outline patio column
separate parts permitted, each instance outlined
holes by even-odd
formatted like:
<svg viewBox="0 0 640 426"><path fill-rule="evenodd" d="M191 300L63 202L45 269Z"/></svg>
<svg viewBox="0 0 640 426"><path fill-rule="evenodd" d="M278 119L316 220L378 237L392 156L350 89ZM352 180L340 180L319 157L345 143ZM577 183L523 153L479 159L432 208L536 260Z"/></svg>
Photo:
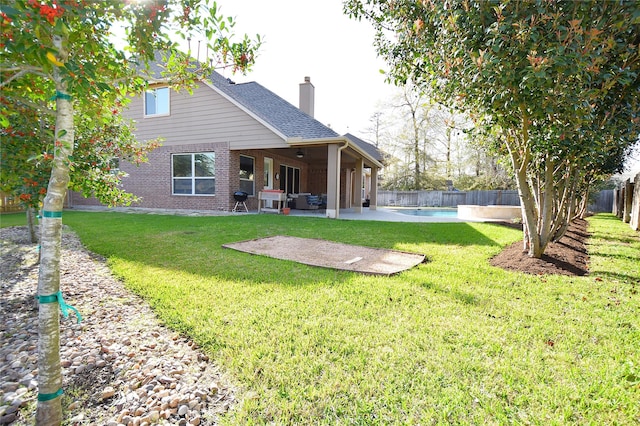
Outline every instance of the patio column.
<svg viewBox="0 0 640 426"><path fill-rule="evenodd" d="M345 181L344 189L345 193L345 196L338 199L340 208L346 209L350 209L352 206L353 193L352 189L353 181L353 172L351 168L346 168L344 173ZM345 205L341 204L341 198L345 198ZM344 187L341 185L340 190Z"/></svg>
<svg viewBox="0 0 640 426"><path fill-rule="evenodd" d="M363 172L364 167L362 158L358 158L356 161L355 175L353 184L354 192L354 213L362 213L363 209L362 205L363 201L362 193L363 181Z"/></svg>
<svg viewBox="0 0 640 426"><path fill-rule="evenodd" d="M340 206L339 204L340 172L340 157L341 153L337 144L329 144L327 148L327 198L326 217L331 218L339 218L339 210Z"/></svg>
<svg viewBox="0 0 640 426"><path fill-rule="evenodd" d="M374 166L375 167L371 167L371 185L369 197L370 199L370 205L369 210L376 210L377 203L378 183L378 168Z"/></svg>

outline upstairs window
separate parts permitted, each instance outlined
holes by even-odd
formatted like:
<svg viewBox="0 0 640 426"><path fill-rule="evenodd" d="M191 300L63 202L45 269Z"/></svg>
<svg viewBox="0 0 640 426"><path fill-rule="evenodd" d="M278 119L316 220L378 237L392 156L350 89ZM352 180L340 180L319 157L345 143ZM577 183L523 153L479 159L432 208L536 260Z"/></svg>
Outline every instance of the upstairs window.
<svg viewBox="0 0 640 426"><path fill-rule="evenodd" d="M145 116L169 115L169 95L170 89L167 87L157 87L159 88L148 89L145 93L145 99L144 106Z"/></svg>
<svg viewBox="0 0 640 426"><path fill-rule="evenodd" d="M172 191L173 195L215 195L215 153L198 153L172 154Z"/></svg>
<svg viewBox="0 0 640 426"><path fill-rule="evenodd" d="M240 190L245 192L249 195L255 195L254 172L254 162L255 164L254 158L242 155L240 155L240 169L239 173L240 183Z"/></svg>

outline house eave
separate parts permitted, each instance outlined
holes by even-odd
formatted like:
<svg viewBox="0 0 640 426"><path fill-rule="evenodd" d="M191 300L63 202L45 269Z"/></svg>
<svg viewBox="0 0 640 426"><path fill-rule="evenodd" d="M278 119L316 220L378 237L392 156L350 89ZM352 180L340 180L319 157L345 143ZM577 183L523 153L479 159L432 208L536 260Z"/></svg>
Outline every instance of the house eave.
<svg viewBox="0 0 640 426"><path fill-rule="evenodd" d="M343 136L337 136L339 137L327 138L322 138L306 139L297 137L295 138L290 138L286 139L288 146L293 147L318 146L332 144L342 144L350 148L363 157L367 163L378 168L382 168L384 166L379 161L372 157L349 139Z"/></svg>
<svg viewBox="0 0 640 426"><path fill-rule="evenodd" d="M311 138L291 137L286 140L287 144L291 147L316 146L319 145L335 144L338 143L343 143L348 141L345 137L337 136L338 137L318 138Z"/></svg>

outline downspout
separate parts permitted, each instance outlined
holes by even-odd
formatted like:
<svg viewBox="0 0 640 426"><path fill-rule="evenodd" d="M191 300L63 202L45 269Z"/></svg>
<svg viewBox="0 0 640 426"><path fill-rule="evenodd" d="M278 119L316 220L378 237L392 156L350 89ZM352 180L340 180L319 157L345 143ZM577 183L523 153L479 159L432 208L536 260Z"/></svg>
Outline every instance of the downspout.
<svg viewBox="0 0 640 426"><path fill-rule="evenodd" d="M336 195L336 214L335 219L339 218L340 202L340 190L341 184L340 180L341 174L341 159L342 151L349 146L349 141L345 140L343 145L338 148L337 163Z"/></svg>

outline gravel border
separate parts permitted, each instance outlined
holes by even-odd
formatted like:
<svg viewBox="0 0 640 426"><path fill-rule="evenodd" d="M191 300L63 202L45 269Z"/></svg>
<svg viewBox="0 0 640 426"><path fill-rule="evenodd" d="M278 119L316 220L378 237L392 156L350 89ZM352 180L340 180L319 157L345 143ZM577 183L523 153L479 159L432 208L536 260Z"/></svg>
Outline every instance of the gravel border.
<svg viewBox="0 0 640 426"><path fill-rule="evenodd" d="M65 227L62 240L61 289L68 304L78 308L84 319L79 325L72 313L68 319L61 318L61 360L64 382L63 411L65 423L77 425L92 424L139 426L147 424L178 425L216 425L220 416L237 405L236 390L223 376L221 372L193 342L162 326L146 302L124 288L123 284L112 276L103 258L87 251L74 233ZM0 424L34 424L37 391L37 305L34 298L38 281L37 245L29 243L27 227L0 228L1 299L0 309Z"/></svg>

